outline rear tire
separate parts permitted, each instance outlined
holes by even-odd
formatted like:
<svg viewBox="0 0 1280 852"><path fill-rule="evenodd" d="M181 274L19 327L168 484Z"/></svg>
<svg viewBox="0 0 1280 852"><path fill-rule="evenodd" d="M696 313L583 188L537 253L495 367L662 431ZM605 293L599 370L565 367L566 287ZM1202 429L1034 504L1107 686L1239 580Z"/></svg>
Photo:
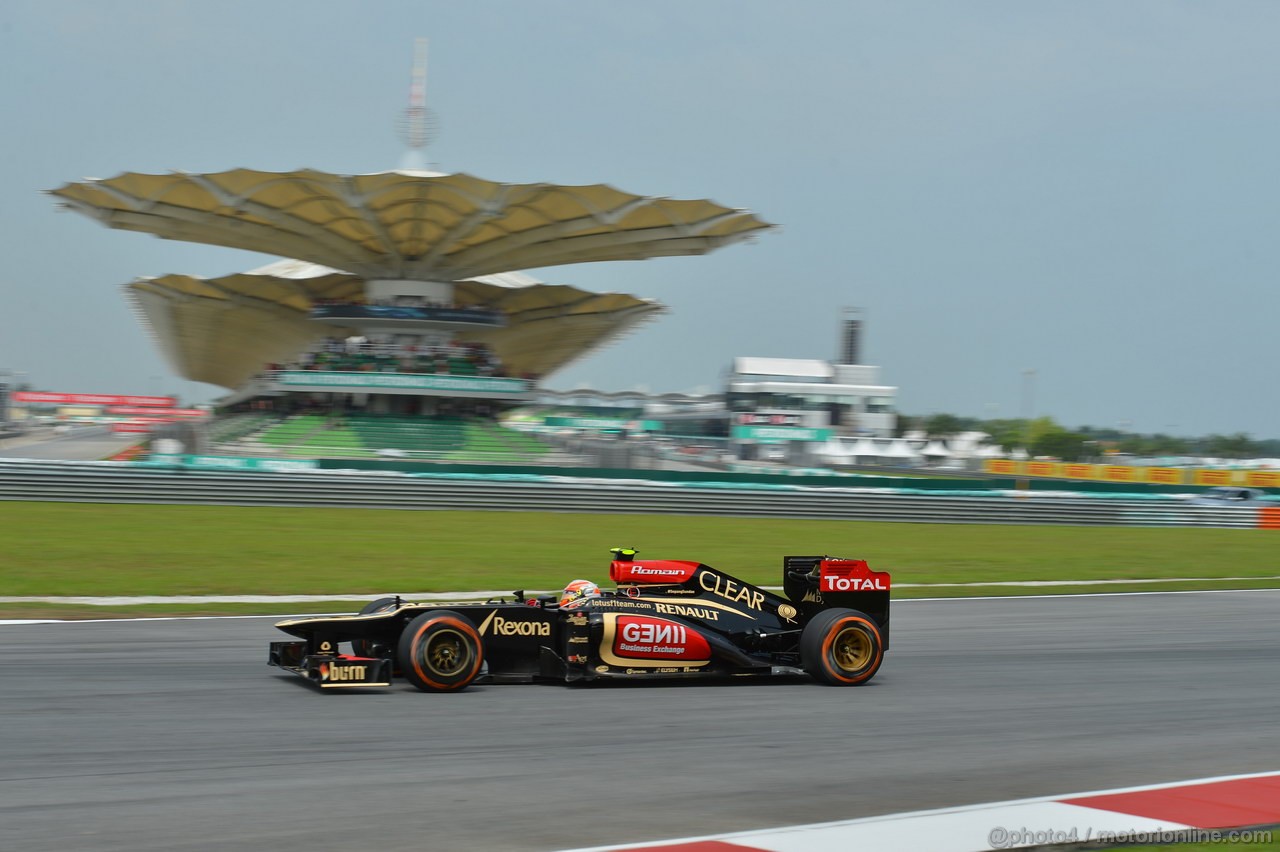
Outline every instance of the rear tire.
<svg viewBox="0 0 1280 852"><path fill-rule="evenodd" d="M434 610L420 615L411 621L402 632L398 645L397 661L405 678L416 687L425 691L445 692L462 690L480 673L483 662L483 646L480 636L471 622L454 611Z"/></svg>
<svg viewBox="0 0 1280 852"><path fill-rule="evenodd" d="M864 683L872 678L883 661L883 642L879 628L870 617L856 610L841 608L833 608L818 613L803 629L800 642L801 658L804 669L819 682L830 685L849 686Z"/></svg>

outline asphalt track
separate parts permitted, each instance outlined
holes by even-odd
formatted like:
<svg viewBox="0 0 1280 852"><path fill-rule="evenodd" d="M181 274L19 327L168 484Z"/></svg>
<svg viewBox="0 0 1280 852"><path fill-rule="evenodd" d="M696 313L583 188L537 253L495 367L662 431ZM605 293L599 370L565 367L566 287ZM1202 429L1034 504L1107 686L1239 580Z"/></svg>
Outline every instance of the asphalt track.
<svg viewBox="0 0 1280 852"><path fill-rule="evenodd" d="M18 437L0 439L0 458L47 460L91 461L104 459L139 441L141 436L134 434L117 434L110 432L106 426L74 426L65 435L54 434L51 429L40 427L28 434Z"/></svg>
<svg viewBox="0 0 1280 852"><path fill-rule="evenodd" d="M876 681L857 689L825 688L800 679L751 684L595 687L479 686L457 695L429 695L401 686L384 693L319 693L300 680L265 667L266 644L275 634L269 619L143 621L0 626L0 850L101 850L554 849L732 831L1279 768L1280 591L903 602L895 605L893 647Z"/></svg>

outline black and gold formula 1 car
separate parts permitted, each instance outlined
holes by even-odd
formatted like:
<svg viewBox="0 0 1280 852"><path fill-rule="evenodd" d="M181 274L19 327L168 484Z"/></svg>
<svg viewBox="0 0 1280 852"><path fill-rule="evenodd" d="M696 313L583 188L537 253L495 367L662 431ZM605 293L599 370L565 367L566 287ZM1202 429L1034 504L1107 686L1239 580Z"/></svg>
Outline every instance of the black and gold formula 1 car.
<svg viewBox="0 0 1280 852"><path fill-rule="evenodd" d="M519 590L508 598L456 604L414 603L395 598L376 599L357 614L296 618L279 622L276 627L298 638L270 644L269 664L301 676L323 688L386 687L399 675L421 690L458 691L475 681L500 683L540 681L577 682L603 679L696 678L807 673L826 685L866 684L880 668L889 638L890 574L872 571L864 560L792 555L783 560L783 597L695 561L635 559L635 550L615 549L609 575L618 589L559 606L555 595L529 599Z"/></svg>

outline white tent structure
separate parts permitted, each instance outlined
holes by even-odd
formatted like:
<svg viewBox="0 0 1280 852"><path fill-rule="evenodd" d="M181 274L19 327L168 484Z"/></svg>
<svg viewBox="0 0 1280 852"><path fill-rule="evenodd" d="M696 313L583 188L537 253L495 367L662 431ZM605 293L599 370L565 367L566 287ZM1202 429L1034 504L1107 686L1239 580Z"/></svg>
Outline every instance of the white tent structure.
<svg viewBox="0 0 1280 852"><path fill-rule="evenodd" d="M833 466L845 466L855 464L857 459L849 446L839 438L831 438L815 451L817 456L827 464Z"/></svg>
<svg viewBox="0 0 1280 852"><path fill-rule="evenodd" d="M898 438L890 441L887 447L882 454L882 458L894 459L903 462L914 462L920 460L921 454L910 446L906 439Z"/></svg>
<svg viewBox="0 0 1280 852"><path fill-rule="evenodd" d="M834 437L825 442L816 453L830 465L850 465L865 464L885 458L887 451L880 448L872 438L863 436L850 443L848 439Z"/></svg>
<svg viewBox="0 0 1280 852"><path fill-rule="evenodd" d="M884 452L877 446L875 441L868 437L861 437L855 442L850 453L858 459L874 459L878 460L884 456Z"/></svg>
<svg viewBox="0 0 1280 852"><path fill-rule="evenodd" d="M953 459L967 459L977 456L981 444L990 437L987 433L979 431L962 431L947 437L947 443Z"/></svg>
<svg viewBox="0 0 1280 852"><path fill-rule="evenodd" d="M937 440L932 440L921 450L921 454L928 458L948 458L953 455L942 442Z"/></svg>

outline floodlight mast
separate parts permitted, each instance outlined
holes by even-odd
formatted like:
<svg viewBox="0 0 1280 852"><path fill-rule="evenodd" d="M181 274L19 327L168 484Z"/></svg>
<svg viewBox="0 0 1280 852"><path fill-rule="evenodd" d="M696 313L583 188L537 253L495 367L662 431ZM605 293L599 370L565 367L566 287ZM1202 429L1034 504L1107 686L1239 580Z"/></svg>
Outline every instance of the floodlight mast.
<svg viewBox="0 0 1280 852"><path fill-rule="evenodd" d="M409 171L421 171L427 168L425 150L430 140L429 119L426 104L427 64L427 51L428 39L418 37L415 41L414 57L408 106L404 111L403 134L404 140L409 150L405 153L402 168Z"/></svg>
<svg viewBox="0 0 1280 852"><path fill-rule="evenodd" d="M408 105L403 113L402 135L407 148L401 166L403 171L427 172L426 148L432 139L432 117L426 106L428 39L420 36L414 43L414 55ZM371 302L394 303L406 300L423 300L440 304L452 304L455 287L452 281L371 278L365 281L366 298ZM420 340L426 340L434 329L437 336L444 336L440 324L423 321L415 324L429 333ZM361 331L371 330L368 326Z"/></svg>

